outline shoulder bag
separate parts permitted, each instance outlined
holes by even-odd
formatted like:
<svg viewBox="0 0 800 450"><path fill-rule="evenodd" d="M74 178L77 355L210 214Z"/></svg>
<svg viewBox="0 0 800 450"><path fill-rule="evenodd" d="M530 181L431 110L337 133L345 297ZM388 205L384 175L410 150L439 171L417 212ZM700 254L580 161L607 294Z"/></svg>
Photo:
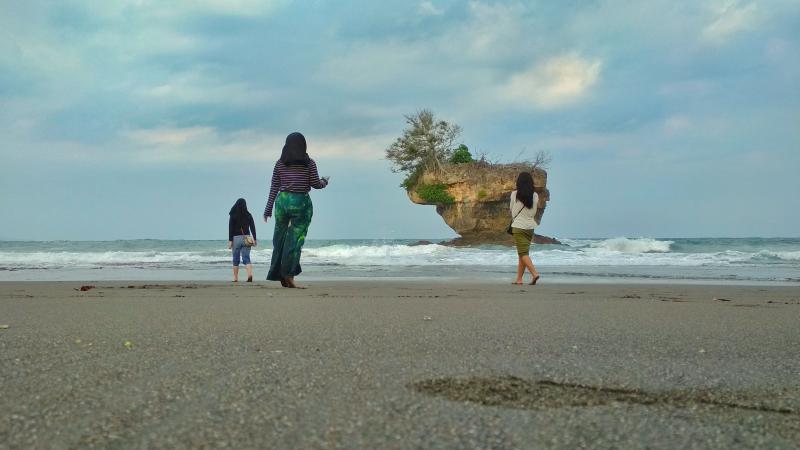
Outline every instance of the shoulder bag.
<svg viewBox="0 0 800 450"><path fill-rule="evenodd" d="M243 228L241 228L242 233L243 237L243 245L247 247L251 247L255 245L255 241L253 237L249 235L244 232Z"/></svg>
<svg viewBox="0 0 800 450"><path fill-rule="evenodd" d="M525 208L524 204L523 206L524 207L520 209L517 214L513 217L506 230L506 233L510 235L514 234L513 233L512 229L512 225L514 221Z"/></svg>

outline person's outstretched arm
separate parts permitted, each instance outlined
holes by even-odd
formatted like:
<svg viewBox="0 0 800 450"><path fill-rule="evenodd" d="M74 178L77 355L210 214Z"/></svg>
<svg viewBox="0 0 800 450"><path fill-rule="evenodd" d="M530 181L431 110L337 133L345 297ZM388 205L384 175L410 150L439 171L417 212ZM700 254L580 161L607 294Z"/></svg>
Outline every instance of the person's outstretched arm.
<svg viewBox="0 0 800 450"><path fill-rule="evenodd" d="M329 182L325 179L321 179L319 176L318 170L315 162L312 159L309 163L309 180L310 186L316 189L322 189L326 187Z"/></svg>
<svg viewBox="0 0 800 450"><path fill-rule="evenodd" d="M272 215L275 199L277 195L278 191L280 187L280 176L278 168L279 161L275 166L273 172L270 191L267 203L264 212L263 216L265 220Z"/></svg>

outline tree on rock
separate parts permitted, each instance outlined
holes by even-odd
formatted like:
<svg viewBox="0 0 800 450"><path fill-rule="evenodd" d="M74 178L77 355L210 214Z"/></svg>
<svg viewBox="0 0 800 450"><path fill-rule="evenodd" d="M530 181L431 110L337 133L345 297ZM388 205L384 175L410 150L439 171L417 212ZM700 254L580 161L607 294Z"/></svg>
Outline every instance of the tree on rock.
<svg viewBox="0 0 800 450"><path fill-rule="evenodd" d="M401 136L386 150L386 157L392 163L394 172L401 172L408 175L403 185L408 188L422 171L440 172L443 166L453 155L454 151L453 144L461 132L461 127L442 120L437 120L432 112L426 108L414 114L405 116L408 125Z"/></svg>
<svg viewBox="0 0 800 450"><path fill-rule="evenodd" d="M455 149L449 160L450 164L459 164L470 163L475 161L467 146L462 143L459 147Z"/></svg>

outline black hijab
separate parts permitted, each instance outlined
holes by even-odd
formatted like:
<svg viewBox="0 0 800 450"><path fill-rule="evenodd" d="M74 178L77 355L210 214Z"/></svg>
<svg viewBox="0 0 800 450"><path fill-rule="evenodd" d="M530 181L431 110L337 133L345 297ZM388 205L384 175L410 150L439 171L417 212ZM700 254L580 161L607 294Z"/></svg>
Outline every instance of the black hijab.
<svg viewBox="0 0 800 450"><path fill-rule="evenodd" d="M239 198L235 203L228 214L238 223L241 224L249 224L249 220L250 214L247 208L246 202L244 198Z"/></svg>
<svg viewBox="0 0 800 450"><path fill-rule="evenodd" d="M286 166L297 165L308 166L310 159L307 153L307 147L305 138L300 132L293 132L287 136L281 155L280 160Z"/></svg>

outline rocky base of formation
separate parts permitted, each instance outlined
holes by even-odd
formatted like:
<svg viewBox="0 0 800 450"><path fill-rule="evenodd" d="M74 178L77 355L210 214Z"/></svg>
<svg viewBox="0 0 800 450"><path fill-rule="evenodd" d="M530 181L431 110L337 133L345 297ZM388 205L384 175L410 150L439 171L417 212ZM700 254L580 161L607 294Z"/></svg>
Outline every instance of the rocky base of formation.
<svg viewBox="0 0 800 450"><path fill-rule="evenodd" d="M509 204L511 192L515 189L516 180L519 173L528 170L533 176L536 189L542 199L542 207L546 207L546 203L550 198L550 193L546 186L547 174L543 169L523 164L491 164L483 162L446 165L439 173L425 172L419 177L416 185L406 192L413 203L427 205L435 205L437 212L450 227L460 236L446 244L456 246L488 245L513 245L513 239L505 232L510 220ZM442 186L453 201L437 203L422 198L419 193L420 188L433 185ZM559 244L556 239L535 234L534 243L543 244Z"/></svg>
<svg viewBox="0 0 800 450"><path fill-rule="evenodd" d="M414 246L423 245L431 245L435 244L453 247L468 247L480 245L499 245L514 246L513 238L510 235L506 234L505 239L498 241L488 241L484 239L473 240L467 239L461 237L446 241L435 241L422 240L410 245ZM558 239L542 235L534 234L534 244L562 244Z"/></svg>
<svg viewBox="0 0 800 450"><path fill-rule="evenodd" d="M487 239L480 239L459 237L448 241L440 242L441 245L457 247L465 247L479 245L500 245L513 246L514 244L513 237L504 233L504 237L496 241L492 241ZM561 242L555 238L536 234L534 234L533 244L561 244Z"/></svg>

